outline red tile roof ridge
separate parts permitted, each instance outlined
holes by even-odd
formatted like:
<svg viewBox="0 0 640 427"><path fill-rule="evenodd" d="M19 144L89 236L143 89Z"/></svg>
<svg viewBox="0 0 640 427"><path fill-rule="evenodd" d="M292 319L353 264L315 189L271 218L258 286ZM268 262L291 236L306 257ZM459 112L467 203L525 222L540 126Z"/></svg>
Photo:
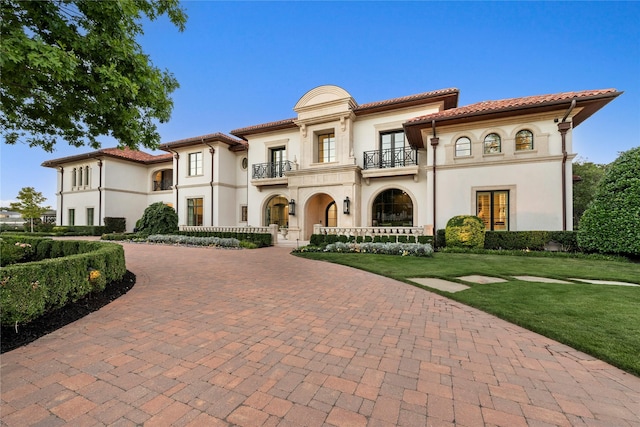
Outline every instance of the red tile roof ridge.
<svg viewBox="0 0 640 427"><path fill-rule="evenodd" d="M432 91L424 92L416 94L384 100L367 103L359 105L354 109L356 111L376 107L398 103L434 97L449 94L459 93L459 89L455 88L446 88Z"/></svg>
<svg viewBox="0 0 640 427"><path fill-rule="evenodd" d="M172 156L171 154L164 154L155 155L126 147L122 148L118 147L111 147L109 148L102 148L92 152L68 156L43 162L41 166L49 167L53 167L57 165L79 161L86 161L87 159L96 158L100 156L108 156L125 160L134 161L140 163L151 163L171 160Z"/></svg>
<svg viewBox="0 0 640 427"><path fill-rule="evenodd" d="M161 148L166 147L193 142L200 142L206 140L219 140L230 145L236 145L238 144L245 145L246 141L236 138L220 132L216 132L214 133L206 134L204 135L186 138L165 143L161 144Z"/></svg>
<svg viewBox="0 0 640 427"><path fill-rule="evenodd" d="M291 118L270 122L254 125L249 126L232 130L230 133L234 135L238 134L242 134L251 131L262 129L266 129L268 128L281 126L290 124L294 124L294 122L298 118Z"/></svg>
<svg viewBox="0 0 640 427"><path fill-rule="evenodd" d="M583 98L597 96L612 93L618 93L615 88L604 89L566 92L551 94L511 98L499 100L495 100L483 101L426 115L413 118L406 122L411 123L431 119L462 116L463 115L478 113L488 113L503 110L517 108L524 108L533 106L565 101L569 101L575 98Z"/></svg>

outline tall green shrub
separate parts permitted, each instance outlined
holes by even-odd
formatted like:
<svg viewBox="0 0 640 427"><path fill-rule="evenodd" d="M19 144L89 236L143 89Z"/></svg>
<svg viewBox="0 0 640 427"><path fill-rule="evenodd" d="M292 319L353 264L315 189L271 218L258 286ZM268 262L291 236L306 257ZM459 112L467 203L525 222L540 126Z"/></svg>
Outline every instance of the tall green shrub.
<svg viewBox="0 0 640 427"><path fill-rule="evenodd" d="M452 218L448 221L445 231L446 247L482 248L484 247L484 237L485 227L483 221L476 216L466 215L460 215Z"/></svg>
<svg viewBox="0 0 640 427"><path fill-rule="evenodd" d="M598 186L594 200L584 213L580 221L577 238L579 247L586 252L596 252L636 256L640 256L640 147L636 147L621 154L607 169L604 176Z"/></svg>
<svg viewBox="0 0 640 427"><path fill-rule="evenodd" d="M142 217L136 222L137 231L144 235L159 234L171 234L178 231L178 216L173 208L160 202L152 204L146 208Z"/></svg>

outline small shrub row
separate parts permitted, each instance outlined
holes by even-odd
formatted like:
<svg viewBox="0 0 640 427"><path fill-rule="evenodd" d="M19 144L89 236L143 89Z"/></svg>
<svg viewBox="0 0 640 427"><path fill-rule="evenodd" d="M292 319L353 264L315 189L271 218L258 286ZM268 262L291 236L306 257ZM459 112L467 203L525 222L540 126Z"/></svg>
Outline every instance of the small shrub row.
<svg viewBox="0 0 640 427"><path fill-rule="evenodd" d="M207 237L199 237L180 235L150 235L146 240L152 243L158 243L181 244L199 246L213 246L229 248L236 248L240 247L240 240L233 238Z"/></svg>
<svg viewBox="0 0 640 427"><path fill-rule="evenodd" d="M208 237L231 238L252 243L256 245L256 247L266 247L272 245L272 235L268 233L252 233L230 232L191 232L181 231L179 235L198 237Z"/></svg>
<svg viewBox="0 0 640 427"><path fill-rule="evenodd" d="M101 240L112 241L144 241L147 239L136 233L110 233L101 235Z"/></svg>
<svg viewBox="0 0 640 427"><path fill-rule="evenodd" d="M310 238L310 245L320 247L339 242L344 243L408 243L431 244L433 241L433 236L426 236L422 235L418 236L396 235L357 236L322 234L313 234Z"/></svg>
<svg viewBox="0 0 640 427"><path fill-rule="evenodd" d="M105 226L53 226L51 232L56 235L73 236L99 236L107 232Z"/></svg>
<svg viewBox="0 0 640 427"><path fill-rule="evenodd" d="M343 253L364 253L393 255L423 257L433 256L433 249L430 243L423 244L417 243L395 243L365 242L359 243L351 242L347 243L341 242L335 242L322 247L313 246L303 247L294 252L320 252Z"/></svg>
<svg viewBox="0 0 640 427"><path fill-rule="evenodd" d="M123 246L104 242L72 241L56 241L48 239L30 238L30 243L36 261L5 266L0 269L0 322L4 325L15 325L28 322L47 312L63 306L70 301L75 301L93 291L102 291L108 283L122 279L126 271Z"/></svg>

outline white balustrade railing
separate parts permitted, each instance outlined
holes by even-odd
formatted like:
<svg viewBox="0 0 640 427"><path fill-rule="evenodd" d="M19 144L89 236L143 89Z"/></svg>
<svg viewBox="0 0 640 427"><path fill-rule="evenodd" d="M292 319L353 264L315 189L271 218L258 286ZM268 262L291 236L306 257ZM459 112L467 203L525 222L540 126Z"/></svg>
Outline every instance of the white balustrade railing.
<svg viewBox="0 0 640 427"><path fill-rule="evenodd" d="M433 226L431 225L412 227L391 226L354 227L324 227L320 224L315 224L313 234L336 235L343 235L353 237L369 237L373 238L376 236L410 236L417 240L419 236L433 236Z"/></svg>

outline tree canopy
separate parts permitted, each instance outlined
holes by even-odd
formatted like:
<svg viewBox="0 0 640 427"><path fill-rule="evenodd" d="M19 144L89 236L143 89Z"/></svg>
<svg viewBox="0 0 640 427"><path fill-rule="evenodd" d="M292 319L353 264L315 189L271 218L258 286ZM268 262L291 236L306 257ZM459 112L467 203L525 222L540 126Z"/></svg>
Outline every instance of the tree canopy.
<svg viewBox="0 0 640 427"><path fill-rule="evenodd" d="M187 16L177 0L130 0L108 1L77 0L36 1L1 0L0 7L1 30L0 39L0 66L2 73L0 88L1 105L0 126L6 143L13 144L19 141L51 151L60 138L72 145L99 148L98 136L112 136L124 147L137 148L140 144L153 149L161 141L156 125L169 120L173 105L170 95L180 85L169 71L156 69L135 39L143 33L141 22L144 15L152 21L165 13L174 25L182 32Z"/></svg>
<svg viewBox="0 0 640 427"><path fill-rule="evenodd" d="M577 235L579 247L587 251L628 255L636 257L640 256L640 146L624 152L611 164L607 168L603 178L600 182L594 199L581 218Z"/></svg>
<svg viewBox="0 0 640 427"><path fill-rule="evenodd" d="M31 232L33 232L34 220L39 220L42 216L51 207L47 206L41 206L46 200L46 199L41 192L37 192L34 187L24 187L19 192L17 196L18 202L12 202L10 208L13 210L20 213L23 218L31 223Z"/></svg>
<svg viewBox="0 0 640 427"><path fill-rule="evenodd" d="M573 225L574 229L578 230L579 221L585 211L594 197L596 192L597 187L605 172L607 165L601 164L596 164L583 159L578 159L573 164L573 174L579 176L580 180L573 185Z"/></svg>

